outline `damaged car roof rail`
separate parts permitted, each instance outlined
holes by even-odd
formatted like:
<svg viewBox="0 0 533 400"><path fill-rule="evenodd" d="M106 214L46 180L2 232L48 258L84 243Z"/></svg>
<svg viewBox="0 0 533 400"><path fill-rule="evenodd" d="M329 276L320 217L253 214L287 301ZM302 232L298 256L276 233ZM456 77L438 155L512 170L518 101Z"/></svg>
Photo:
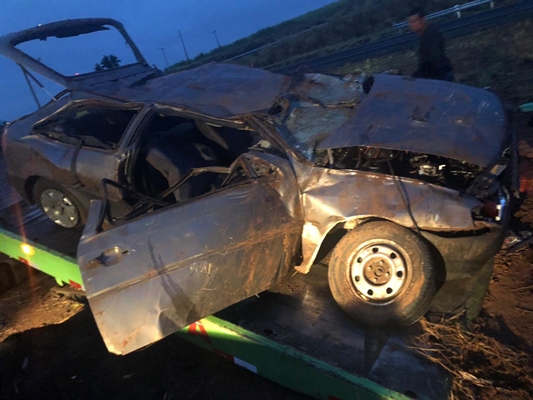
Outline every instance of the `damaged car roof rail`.
<svg viewBox="0 0 533 400"><path fill-rule="evenodd" d="M60 85L67 88L76 89L76 82L83 81L84 75L94 75L99 73L93 72L70 77L65 76L30 56L24 52L15 47L19 44L35 40L45 40L50 37L63 38L72 37L95 32L109 30L109 26L114 27L122 36L131 50L137 62L131 65L141 66L153 70L149 65L123 26L120 22L110 18L85 18L83 19L74 19L61 21L45 24L41 24L33 28L11 33L0 37L0 54L27 68L32 70ZM111 71L101 71L105 75L109 75ZM118 69L128 68L128 66L118 67ZM95 81L94 76L91 80Z"/></svg>

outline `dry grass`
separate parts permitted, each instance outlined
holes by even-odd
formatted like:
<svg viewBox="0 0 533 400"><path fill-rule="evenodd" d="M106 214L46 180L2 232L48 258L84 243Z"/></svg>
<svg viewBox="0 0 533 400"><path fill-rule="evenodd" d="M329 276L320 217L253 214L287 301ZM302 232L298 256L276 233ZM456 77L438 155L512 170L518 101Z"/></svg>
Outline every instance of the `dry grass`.
<svg viewBox="0 0 533 400"><path fill-rule="evenodd" d="M420 321L422 334L411 339L409 348L445 369L453 378L452 394L451 399L487 399L491 398L524 399L530 399L533 395L533 377L532 356L506 345L482 332L482 327L477 325L470 331L464 330L459 322L460 318L456 317L452 319L438 323L432 323L424 319Z"/></svg>

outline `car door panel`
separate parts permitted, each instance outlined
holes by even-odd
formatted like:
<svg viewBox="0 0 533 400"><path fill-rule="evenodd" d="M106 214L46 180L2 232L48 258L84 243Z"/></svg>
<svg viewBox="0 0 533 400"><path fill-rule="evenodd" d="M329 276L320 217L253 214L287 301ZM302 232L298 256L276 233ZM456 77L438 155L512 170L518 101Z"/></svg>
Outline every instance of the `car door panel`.
<svg viewBox="0 0 533 400"><path fill-rule="evenodd" d="M79 245L78 256L90 306L108 349L115 354L125 354L151 343L195 321L270 287L281 280L291 266L300 239L302 224L286 207L286 201L266 177L240 186L226 189L185 204L162 210L93 236L84 235Z"/></svg>
<svg viewBox="0 0 533 400"><path fill-rule="evenodd" d="M122 158L119 154L99 150L88 147L82 147L77 155L75 165L77 175L80 181L87 190L98 195L103 195L102 178L106 178L111 180L118 181L118 175L121 166ZM119 191L114 188L109 188L108 190L112 200L119 200L120 196Z"/></svg>
<svg viewBox="0 0 533 400"><path fill-rule="evenodd" d="M78 181L73 165L77 150L76 146L66 144L46 138L40 135L29 135L19 140L24 144L19 151L13 153L10 160L19 175L24 177L35 176L44 177L67 186L75 185ZM12 146L16 149L16 144Z"/></svg>

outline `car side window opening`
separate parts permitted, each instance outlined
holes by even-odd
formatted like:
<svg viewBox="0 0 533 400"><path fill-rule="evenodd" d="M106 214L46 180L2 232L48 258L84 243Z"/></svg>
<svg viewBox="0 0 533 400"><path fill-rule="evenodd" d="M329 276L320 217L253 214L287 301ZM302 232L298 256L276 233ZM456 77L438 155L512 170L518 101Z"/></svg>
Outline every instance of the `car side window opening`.
<svg viewBox="0 0 533 400"><path fill-rule="evenodd" d="M236 128L211 124L197 120L159 113L153 116L141 134L138 153L131 175L133 186L138 192L150 197L155 198L176 184L188 174L191 169L210 167L230 167L236 159L259 141L259 135L254 131L243 128ZM190 178L174 191L163 199L167 203L174 204L207 193L221 186L229 176L225 173L209 172L204 172Z"/></svg>
<svg viewBox="0 0 533 400"><path fill-rule="evenodd" d="M35 132L66 143L77 144L81 141L83 146L91 147L108 150L115 150L120 142L130 122L137 113L137 110L128 110L112 108L98 107L85 108L75 107L63 112L35 126L33 130Z"/></svg>

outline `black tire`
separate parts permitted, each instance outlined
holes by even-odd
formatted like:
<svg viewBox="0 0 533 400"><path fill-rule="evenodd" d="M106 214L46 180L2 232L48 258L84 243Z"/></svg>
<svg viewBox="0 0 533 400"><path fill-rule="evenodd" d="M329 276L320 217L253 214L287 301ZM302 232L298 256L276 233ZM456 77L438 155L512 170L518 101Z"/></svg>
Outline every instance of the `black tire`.
<svg viewBox="0 0 533 400"><path fill-rule="evenodd" d="M40 178L35 183L33 190L33 197L35 202L44 213L56 224L65 228L74 228L85 224L88 211L88 207L72 192L54 182L44 178ZM57 204L55 209L51 209L49 205L53 203ZM50 201L44 198L49 195Z"/></svg>
<svg viewBox="0 0 533 400"><path fill-rule="evenodd" d="M331 292L336 301L351 317L367 326L380 327L405 326L416 322L429 308L437 290L435 263L423 238L405 228L390 222L378 221L367 223L345 235L336 246L330 259L328 275Z"/></svg>

